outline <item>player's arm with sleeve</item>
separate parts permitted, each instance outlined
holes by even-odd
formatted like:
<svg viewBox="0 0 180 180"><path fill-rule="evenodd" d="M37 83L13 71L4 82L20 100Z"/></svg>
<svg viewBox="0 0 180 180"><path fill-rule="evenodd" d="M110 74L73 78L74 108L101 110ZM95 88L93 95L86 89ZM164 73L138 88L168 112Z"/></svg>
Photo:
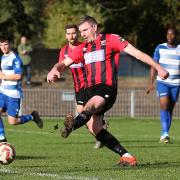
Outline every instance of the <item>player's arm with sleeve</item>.
<svg viewBox="0 0 180 180"><path fill-rule="evenodd" d="M155 68L151 67L150 72L150 82L149 86L147 90L147 94L151 93L155 88L154 85L155 77L157 76L157 72ZM159 47L157 46L154 52L153 58L155 62L156 61L158 64L159 62L160 55L159 52Z"/></svg>
<svg viewBox="0 0 180 180"><path fill-rule="evenodd" d="M59 54L58 62L60 63L61 62L65 59L65 45L64 47L60 49Z"/></svg>
<svg viewBox="0 0 180 180"><path fill-rule="evenodd" d="M156 62L148 55L139 50L129 43L124 49L124 51L132 56L133 56L137 59L138 59L143 62L149 65L155 69L157 70L158 75L161 79L165 79L168 78L169 74L168 71L161 66L160 65L160 64Z"/></svg>
<svg viewBox="0 0 180 180"><path fill-rule="evenodd" d="M15 80L13 81L20 80L22 76L22 71L23 71L22 69L23 65L21 59L19 58L15 58L13 61L12 68L13 66L14 74L10 75L6 75L2 73L0 75L0 79L8 80L12 81Z"/></svg>
<svg viewBox="0 0 180 180"><path fill-rule="evenodd" d="M61 75L67 67L68 67L72 64L77 62L75 61L79 61L78 60L76 53L80 53L79 52L78 48L77 50L75 50L76 48L72 51L75 53L72 53L71 57L67 57L60 62L56 63L50 71L47 76L47 82L55 82L59 77L60 79Z"/></svg>
<svg viewBox="0 0 180 180"><path fill-rule="evenodd" d="M110 38L109 36L110 42L110 44L113 50L118 51L120 52L124 50L125 47L129 44L128 41L127 41L118 35L114 34L109 34Z"/></svg>

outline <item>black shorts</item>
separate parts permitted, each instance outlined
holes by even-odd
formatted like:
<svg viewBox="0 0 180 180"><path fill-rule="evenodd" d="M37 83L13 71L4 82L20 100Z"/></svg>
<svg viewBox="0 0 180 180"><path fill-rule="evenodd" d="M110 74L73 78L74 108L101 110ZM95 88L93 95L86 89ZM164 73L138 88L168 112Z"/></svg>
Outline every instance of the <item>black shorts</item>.
<svg viewBox="0 0 180 180"><path fill-rule="evenodd" d="M100 84L87 88L87 91L89 99L93 98L92 97L97 95L103 97L105 100L105 105L103 109L99 112L98 111L97 115L101 115L105 113L107 111L112 107L116 100L117 94L117 88L114 88L110 86L103 84Z"/></svg>
<svg viewBox="0 0 180 180"><path fill-rule="evenodd" d="M88 96L86 89L82 88L82 89L79 90L81 91L75 92L75 96L77 105L83 105L84 106L88 100L89 99Z"/></svg>

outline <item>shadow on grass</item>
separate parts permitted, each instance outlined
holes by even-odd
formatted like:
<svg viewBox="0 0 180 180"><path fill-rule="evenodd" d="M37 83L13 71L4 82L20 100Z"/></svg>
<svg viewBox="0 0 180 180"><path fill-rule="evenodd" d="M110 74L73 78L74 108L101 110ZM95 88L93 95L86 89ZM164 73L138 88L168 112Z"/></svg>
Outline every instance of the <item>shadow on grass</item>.
<svg viewBox="0 0 180 180"><path fill-rule="evenodd" d="M176 167L180 167L180 162L156 162L152 163L143 163L138 165L137 167L141 169L144 168L166 168L171 167L169 168Z"/></svg>
<svg viewBox="0 0 180 180"><path fill-rule="evenodd" d="M70 141L72 142L62 142L61 140L61 144L65 144L74 145L78 144L76 145L85 144L93 144L97 141L95 140L93 141L88 141L74 142Z"/></svg>
<svg viewBox="0 0 180 180"><path fill-rule="evenodd" d="M33 160L42 159L47 159L47 157L43 156L45 157L41 156L18 156L17 155L16 160L31 160L29 159Z"/></svg>
<svg viewBox="0 0 180 180"><path fill-rule="evenodd" d="M117 165L116 164L109 167L105 166L97 167L88 166L78 167L80 166L67 167L63 169L61 168L57 171L61 172L66 173L81 172L94 172L94 173L102 171L102 172L107 171L126 170L137 170L150 169L154 169L159 168L157 169L172 168L179 168L180 166L180 162L156 162L154 163L148 163L140 164L134 167L121 166ZM49 166L45 165L45 167L53 167L53 166ZM58 166L54 166L56 168L58 168Z"/></svg>
<svg viewBox="0 0 180 180"><path fill-rule="evenodd" d="M142 148L159 148L163 147L162 148L166 147L171 148L180 147L180 144L171 143L167 144L163 144L158 142L159 141L148 140L150 141L146 140L136 140L134 141L120 141L120 143L136 143L134 144L126 144L126 147ZM93 141L75 141L77 142L71 141L61 141L61 144L68 145L79 145L84 144L82 145L87 144L93 144L97 141L95 140ZM149 144L149 143L153 143L154 144ZM143 142L143 146L142 144ZM148 144L145 144L146 143Z"/></svg>
<svg viewBox="0 0 180 180"><path fill-rule="evenodd" d="M126 140L124 141L120 141L123 143L139 143L143 142L148 143L158 143L158 141L156 140Z"/></svg>

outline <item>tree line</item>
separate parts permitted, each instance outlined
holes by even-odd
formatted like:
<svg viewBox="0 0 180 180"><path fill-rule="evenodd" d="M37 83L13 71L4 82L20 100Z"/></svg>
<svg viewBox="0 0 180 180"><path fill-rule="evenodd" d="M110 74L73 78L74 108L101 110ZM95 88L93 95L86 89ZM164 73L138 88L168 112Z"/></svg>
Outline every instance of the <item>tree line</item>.
<svg viewBox="0 0 180 180"><path fill-rule="evenodd" d="M180 1L176 0L130 0L126 1L122 0L93 0L89 1L85 0L1 0L0 17L0 35L7 34L14 39L14 47L18 44L21 35L25 35L31 39L35 47L53 48L59 48L66 42L64 38L64 28L67 23L77 23L79 18L84 15L90 15L96 18L101 27L101 32L112 33L116 33L124 37L134 45L146 52L151 54L153 51L156 45L165 41L165 31L167 26L171 25L175 26L179 31L180 27L180 13L179 9L180 5Z"/></svg>

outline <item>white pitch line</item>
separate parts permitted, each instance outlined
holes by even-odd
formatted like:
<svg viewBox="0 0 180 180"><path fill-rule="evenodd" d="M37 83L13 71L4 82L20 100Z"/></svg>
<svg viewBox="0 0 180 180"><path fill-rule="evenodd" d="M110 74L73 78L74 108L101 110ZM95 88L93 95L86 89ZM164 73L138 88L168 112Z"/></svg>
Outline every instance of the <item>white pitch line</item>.
<svg viewBox="0 0 180 180"><path fill-rule="evenodd" d="M59 135L59 133L57 131L47 132L34 131L18 130L16 128L14 129L6 129L7 131L19 133L35 134L44 135ZM127 137L125 138L130 137L136 137L151 138L157 139L160 137L157 135L143 135L145 134L139 135L131 134L127 135L119 134L115 134L115 137L120 138ZM71 134L74 136L87 136L86 134L76 133ZM180 136L176 135L175 137L173 136L171 136L172 140L179 139L180 137Z"/></svg>
<svg viewBox="0 0 180 180"><path fill-rule="evenodd" d="M47 135L52 134L54 133L48 132L32 131L22 130L12 129L7 129L7 131L21 133L34 134L40 134Z"/></svg>
<svg viewBox="0 0 180 180"><path fill-rule="evenodd" d="M67 180L98 180L98 178L94 177L86 177L70 176L61 176L57 174L49 173L27 173L20 171L14 171L9 168L3 168L5 167L1 168L0 167L0 172L2 173L15 174L19 174L29 176L34 176L47 177L56 178L56 179L58 178L60 180L60 179Z"/></svg>

